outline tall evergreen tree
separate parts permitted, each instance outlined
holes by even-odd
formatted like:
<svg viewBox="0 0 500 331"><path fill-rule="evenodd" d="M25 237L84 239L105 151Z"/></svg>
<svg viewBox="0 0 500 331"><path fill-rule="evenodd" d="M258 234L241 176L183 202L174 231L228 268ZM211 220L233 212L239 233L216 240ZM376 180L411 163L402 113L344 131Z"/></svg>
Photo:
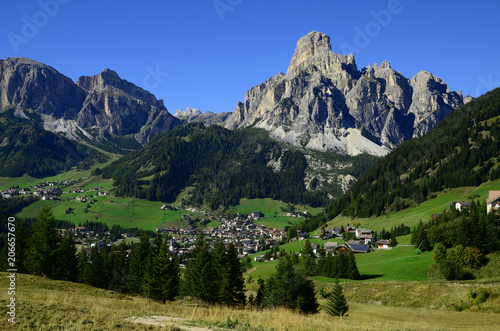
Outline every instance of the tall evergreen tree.
<svg viewBox="0 0 500 331"><path fill-rule="evenodd" d="M197 238L192 258L188 263L185 272L183 288L186 295L192 296L208 302L217 302L218 298L217 277L217 272L214 265L212 256L209 251L208 246L204 239L203 235L200 234Z"/></svg>
<svg viewBox="0 0 500 331"><path fill-rule="evenodd" d="M89 266L87 253L86 252L84 248L82 248L78 254L77 273L78 271L77 281L81 283L88 284L90 284Z"/></svg>
<svg viewBox="0 0 500 331"><path fill-rule="evenodd" d="M349 308L345 296L344 296L342 287L340 284L338 278L335 281L334 289L332 293L328 299L327 306L325 310L329 315L334 316L345 316Z"/></svg>
<svg viewBox="0 0 500 331"><path fill-rule="evenodd" d="M111 254L112 260L112 272L110 286L111 290L120 292L124 290L126 285L125 278L127 270L126 269L127 247L124 241L121 241L115 251Z"/></svg>
<svg viewBox="0 0 500 331"><path fill-rule="evenodd" d="M350 250L349 253L347 260L347 278L357 280L361 278L360 275L355 258L355 256L352 250Z"/></svg>
<svg viewBox="0 0 500 331"><path fill-rule="evenodd" d="M48 205L44 205L38 216L37 220L33 225L32 233L29 242L29 248L27 252L27 268L30 273L51 278L56 273L55 269L56 263L56 252L61 241L61 238L56 229L56 224L55 219Z"/></svg>
<svg viewBox="0 0 500 331"><path fill-rule="evenodd" d="M316 272L316 257L314 252L311 246L309 239L306 239L303 247L300 252L301 254L300 265L306 275L310 276L315 274Z"/></svg>
<svg viewBox="0 0 500 331"><path fill-rule="evenodd" d="M140 238L140 242L133 247L131 254L129 265L129 272L126 279L126 286L128 290L133 293L144 293L144 275L146 270L148 258L150 253L150 247L149 238L147 234L143 233Z"/></svg>
<svg viewBox="0 0 500 331"><path fill-rule="evenodd" d="M78 265L77 251L72 233L68 232L63 236L63 239L56 253L56 271L55 278L63 280L72 281L76 281L78 276L77 263Z"/></svg>
<svg viewBox="0 0 500 331"><path fill-rule="evenodd" d="M261 277L259 274L257 281L258 287L257 294L256 294L254 302L257 307L262 307L265 303L265 298L267 297L266 292L266 287L265 280L261 278Z"/></svg>
<svg viewBox="0 0 500 331"><path fill-rule="evenodd" d="M389 246L392 247L396 247L398 244L398 242L394 233L392 231L391 234L390 242Z"/></svg>
<svg viewBox="0 0 500 331"><path fill-rule="evenodd" d="M107 289L108 287L108 279L106 278L106 274L104 270L104 259L102 255L99 250L96 244L91 250L89 261L88 273L89 277L89 285L100 288Z"/></svg>
<svg viewBox="0 0 500 331"><path fill-rule="evenodd" d="M179 262L178 258L174 255L169 253L166 244L165 246L165 251L160 252L160 256L164 256L161 254L169 254L169 260L167 265L167 269L166 278L163 284L162 289L162 295L165 300L174 300L177 295L179 294L180 290L180 283L181 283Z"/></svg>
<svg viewBox="0 0 500 331"><path fill-rule="evenodd" d="M282 306L293 309L297 309L302 313L309 314L318 312L319 305L316 298L314 284L299 268L295 267L290 256L281 257L276 269L276 273L272 275L268 282L268 294L267 303L272 306Z"/></svg>
<svg viewBox="0 0 500 331"><path fill-rule="evenodd" d="M168 300L173 300L178 293L179 287L179 269L177 261L175 257L171 257L166 241L158 246L159 250L157 255L151 255L151 260L150 277L149 281L151 298L160 301L164 303Z"/></svg>
<svg viewBox="0 0 500 331"><path fill-rule="evenodd" d="M226 263L223 267L223 275L221 285L219 289L219 297L220 303L231 306L244 305L246 300L244 292L244 282L242 268L238 258L238 253L234 244L229 244L226 255Z"/></svg>

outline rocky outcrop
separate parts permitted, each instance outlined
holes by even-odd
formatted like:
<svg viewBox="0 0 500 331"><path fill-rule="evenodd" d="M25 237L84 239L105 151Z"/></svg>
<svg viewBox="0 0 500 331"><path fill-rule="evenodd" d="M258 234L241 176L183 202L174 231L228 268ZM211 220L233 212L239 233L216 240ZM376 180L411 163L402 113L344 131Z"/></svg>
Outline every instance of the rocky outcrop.
<svg viewBox="0 0 500 331"><path fill-rule="evenodd" d="M9 58L0 62L0 109L4 109L13 105L17 105L17 109L22 109L39 114L48 130L64 132L73 139L77 139L83 135L92 138L87 131L97 129L99 135L106 134L117 136L133 135L143 145L155 135L169 130L181 122L169 114L162 100L157 100L154 95L139 87L119 77L117 73L108 69L95 76L83 76L75 83L51 67L32 60L21 58ZM22 117L22 111L15 113Z"/></svg>
<svg viewBox="0 0 500 331"><path fill-rule="evenodd" d="M187 107L185 111L179 109L174 113L174 117L179 118L177 119L183 120L189 123L193 122L198 123L202 123L207 126L215 124L221 124L225 122L229 117L232 113L229 112L215 113L208 111L202 113L199 109Z"/></svg>
<svg viewBox="0 0 500 331"><path fill-rule="evenodd" d="M410 80L392 68L388 61L358 70L354 56L332 53L330 38L322 33L313 31L299 40L286 74L280 73L246 92L244 102L239 102L233 113L224 124L228 128L239 128L253 125L268 130L274 137L295 145L320 150L330 150L350 154L369 153L375 155L382 155L414 136L418 136L430 130L453 110L464 103L460 92L452 92L442 80L422 71Z"/></svg>

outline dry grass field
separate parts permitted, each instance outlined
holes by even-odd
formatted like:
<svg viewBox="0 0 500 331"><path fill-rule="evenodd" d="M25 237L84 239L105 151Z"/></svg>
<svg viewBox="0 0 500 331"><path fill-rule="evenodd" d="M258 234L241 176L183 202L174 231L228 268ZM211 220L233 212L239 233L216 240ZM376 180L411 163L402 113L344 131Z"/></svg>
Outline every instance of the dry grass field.
<svg viewBox="0 0 500 331"><path fill-rule="evenodd" d="M145 298L124 295L79 284L50 280L34 276L18 274L16 281L16 325L7 321L8 281L6 273L0 273L0 316L0 330L147 330L283 330L430 330L495 330L500 319L500 287L498 282L451 283L439 282L389 282L353 283L345 285L345 293L350 305L349 316L341 318L333 318L322 311L318 314L307 316L283 309L266 310L234 309L223 307L212 307L187 299L165 304L150 302ZM482 287L488 290L489 298L484 302L475 305L469 294ZM454 304L466 307L463 311L458 311ZM325 300L320 298L320 303L324 306Z"/></svg>

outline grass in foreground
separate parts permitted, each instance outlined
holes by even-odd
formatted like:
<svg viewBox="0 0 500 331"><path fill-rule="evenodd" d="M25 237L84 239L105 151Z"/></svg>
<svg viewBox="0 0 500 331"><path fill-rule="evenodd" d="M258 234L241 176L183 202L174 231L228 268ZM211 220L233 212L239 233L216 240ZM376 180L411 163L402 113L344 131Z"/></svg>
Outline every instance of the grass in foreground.
<svg viewBox="0 0 500 331"><path fill-rule="evenodd" d="M346 286L346 294L350 308L348 317L334 319L323 312L310 316L301 315L285 309L264 310L234 309L223 307L210 307L198 302L183 300L163 305L155 302L148 302L146 298L135 297L93 288L85 285L49 280L33 276L18 274L16 281L16 326L11 325L6 317L7 290L0 293L0 328L4 330L19 329L51 330L58 329L85 330L155 330L166 329L175 330L174 326L189 330L228 329L228 320L235 326L230 329L241 330L338 330L342 329L359 330L401 329L412 330L489 330L496 329L499 316L491 313L494 306L499 307L500 293L499 287L492 284L479 285L489 289L494 298L466 311L458 312L451 311L449 305L454 301L466 300L471 286L467 284L425 283L413 282L410 287L400 283L373 283L360 285L354 284ZM166 320L162 326L131 323L129 317L142 317L146 320L159 320L159 315ZM421 306L411 298L419 297L422 293L427 293L421 300L424 304L429 298L433 298L426 308L415 308ZM5 289L8 285L5 273L0 273L0 286ZM401 302L409 303L395 308ZM324 306L325 300L321 299L320 303Z"/></svg>

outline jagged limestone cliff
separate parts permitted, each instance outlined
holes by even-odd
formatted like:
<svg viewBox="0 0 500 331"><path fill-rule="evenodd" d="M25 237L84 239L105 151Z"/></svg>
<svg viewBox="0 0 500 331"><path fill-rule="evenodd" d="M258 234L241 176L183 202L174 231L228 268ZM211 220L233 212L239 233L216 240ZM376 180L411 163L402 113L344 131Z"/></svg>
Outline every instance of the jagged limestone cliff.
<svg viewBox="0 0 500 331"><path fill-rule="evenodd" d="M461 92L452 92L443 81L429 73L422 71L410 80L394 70L388 61L358 70L354 56L332 53L330 38L322 33L313 31L299 40L286 74L280 73L246 92L244 102L239 102L233 113L224 124L228 128L239 128L253 125L270 131L272 136L295 145L318 150L330 150L353 155L364 153L375 155L383 155L410 138L427 132L454 109L463 104Z"/></svg>
<svg viewBox="0 0 500 331"><path fill-rule="evenodd" d="M100 135L106 133L113 136L133 135L139 143L144 144L155 135L169 130L181 122L169 114L162 100L157 100L154 95L131 83L120 78L114 71L107 69L97 75L89 77L80 77L77 84L51 67L35 61L23 58L9 58L0 61L0 109L5 109L14 105L19 109L15 113L21 117L24 111L33 112L41 116L46 129L55 132L65 132L69 138L77 139L83 136L91 138L88 132L91 128Z"/></svg>

